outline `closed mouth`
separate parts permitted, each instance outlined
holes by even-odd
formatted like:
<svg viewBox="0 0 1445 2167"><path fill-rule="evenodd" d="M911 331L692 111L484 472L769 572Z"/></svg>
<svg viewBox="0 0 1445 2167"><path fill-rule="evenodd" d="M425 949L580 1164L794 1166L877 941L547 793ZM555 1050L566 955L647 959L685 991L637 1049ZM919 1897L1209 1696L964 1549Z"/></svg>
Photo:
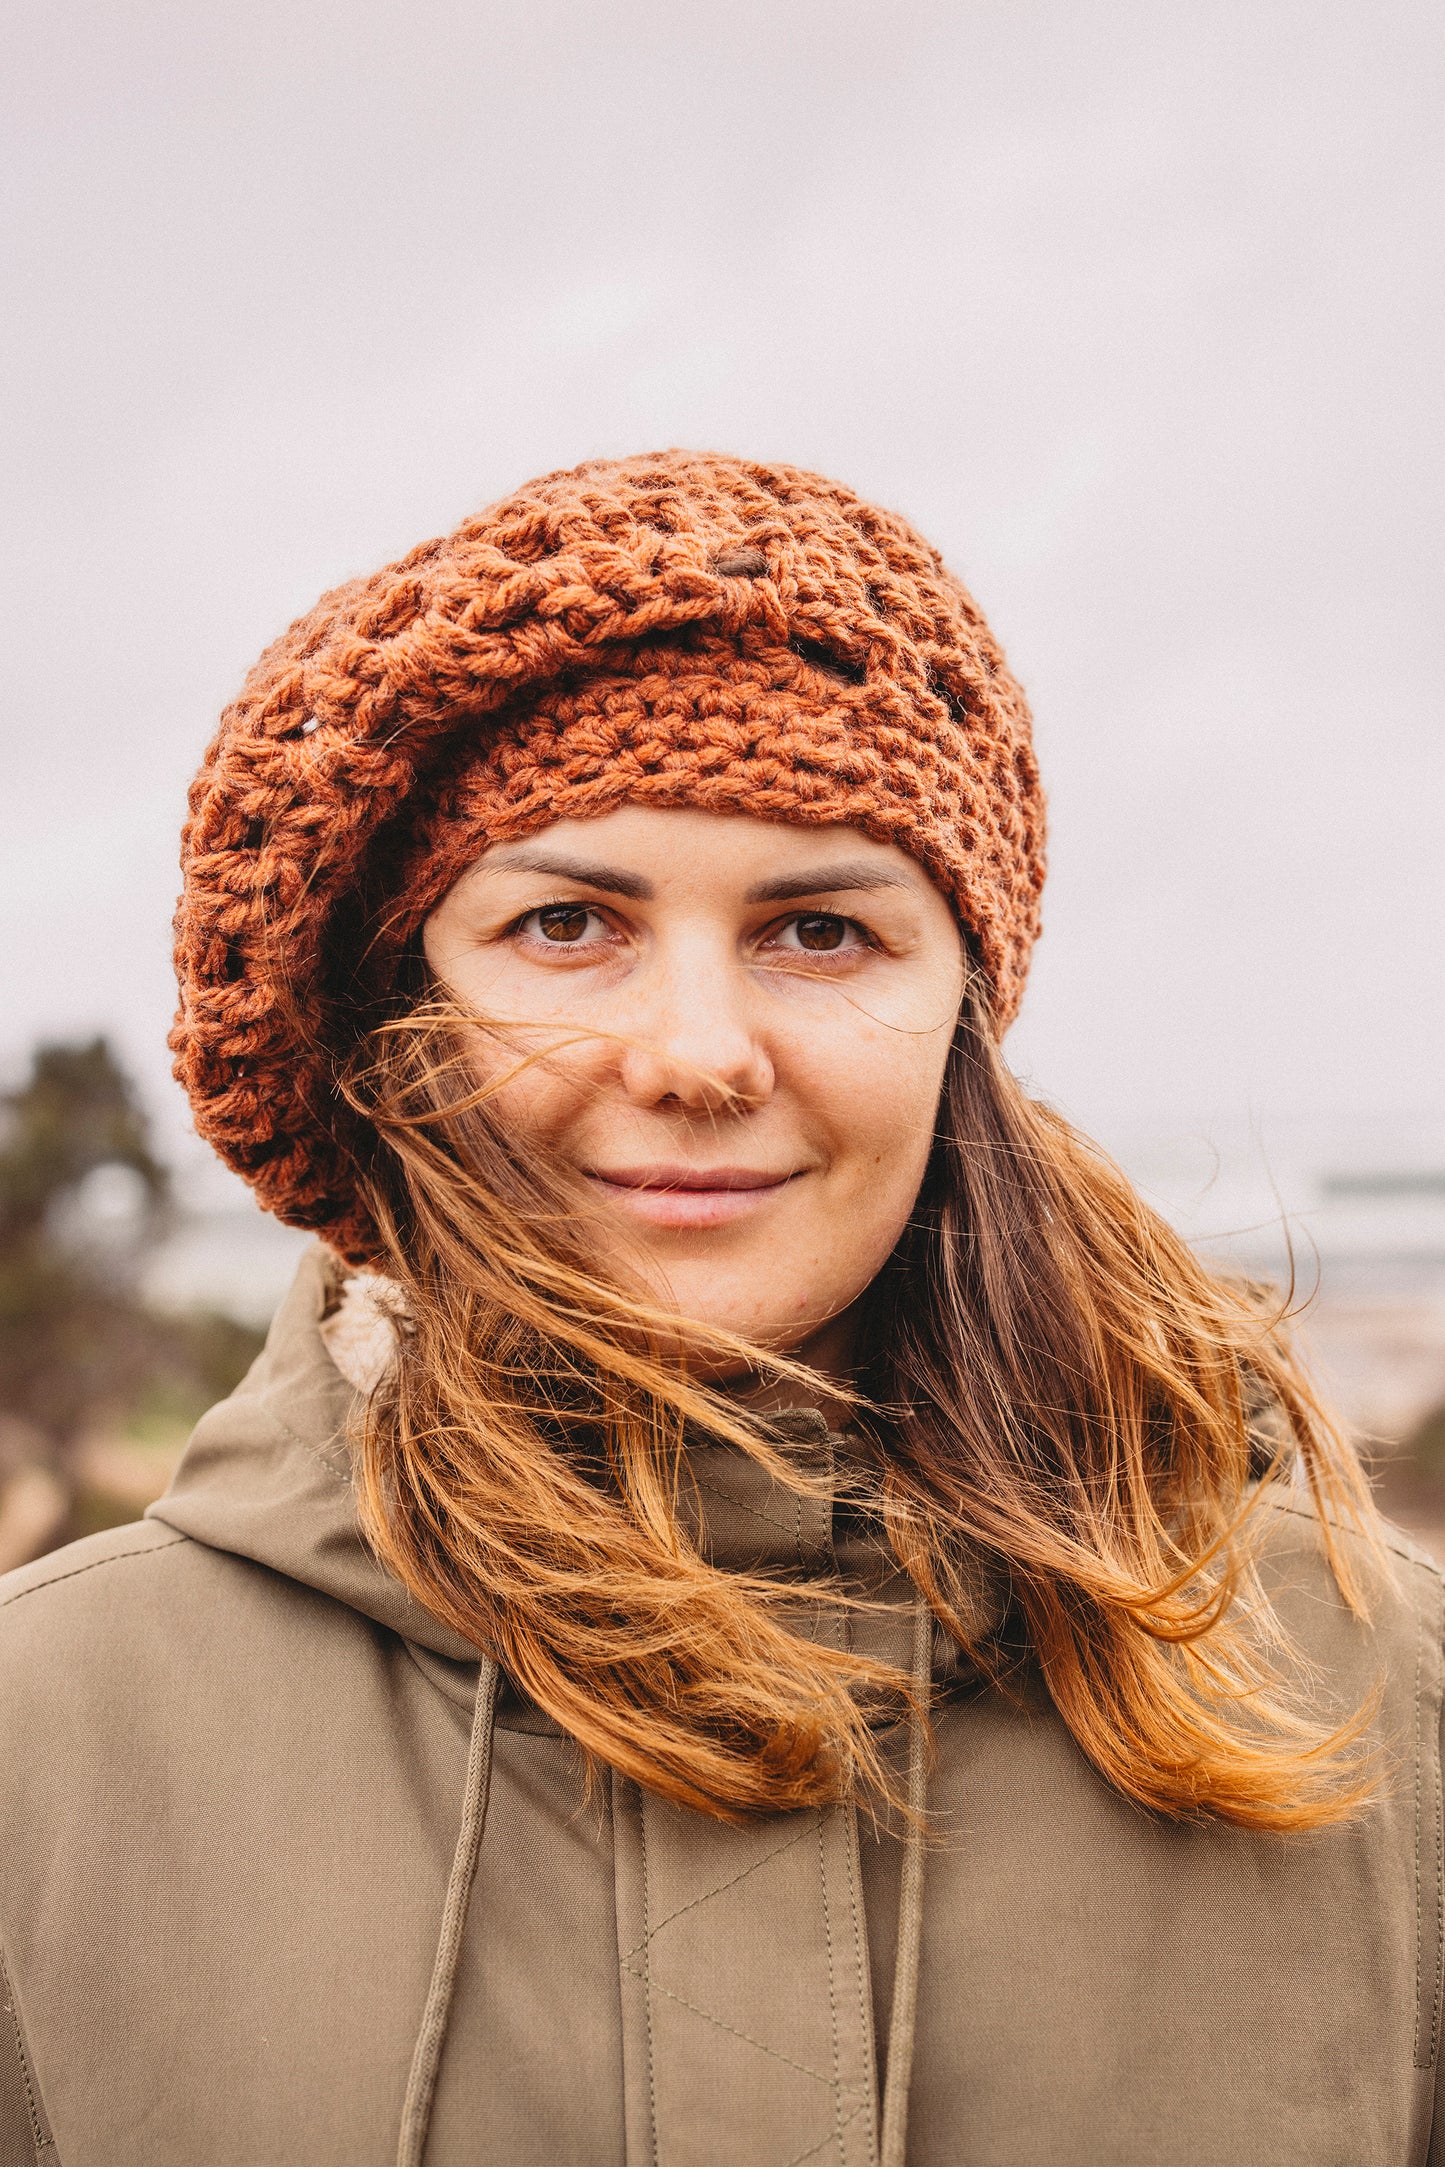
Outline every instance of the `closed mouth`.
<svg viewBox="0 0 1445 2167"><path fill-rule="evenodd" d="M733 1166L701 1168L682 1164L659 1164L650 1166L588 1170L587 1179L616 1206L634 1218L661 1229L700 1230L723 1226L766 1208L776 1194L798 1178L805 1169L779 1172Z"/></svg>
<svg viewBox="0 0 1445 2167"><path fill-rule="evenodd" d="M777 1173L736 1167L700 1168L671 1165L661 1165L643 1168L589 1169L589 1178L623 1189L674 1192L736 1192L775 1188L794 1178L794 1172Z"/></svg>

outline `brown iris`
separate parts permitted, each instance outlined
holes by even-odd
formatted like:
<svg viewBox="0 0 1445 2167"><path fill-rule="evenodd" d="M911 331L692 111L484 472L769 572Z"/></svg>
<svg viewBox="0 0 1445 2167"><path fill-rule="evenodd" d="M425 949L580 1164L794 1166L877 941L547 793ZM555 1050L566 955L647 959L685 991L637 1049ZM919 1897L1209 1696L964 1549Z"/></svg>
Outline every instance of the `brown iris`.
<svg viewBox="0 0 1445 2167"><path fill-rule="evenodd" d="M844 920L826 914L801 918L795 921L799 942L802 947L814 952L834 950L841 945L845 929Z"/></svg>
<svg viewBox="0 0 1445 2167"><path fill-rule="evenodd" d="M537 921L539 930L545 939L561 944L580 941L585 932L590 913L587 907L582 905L552 906L539 912Z"/></svg>

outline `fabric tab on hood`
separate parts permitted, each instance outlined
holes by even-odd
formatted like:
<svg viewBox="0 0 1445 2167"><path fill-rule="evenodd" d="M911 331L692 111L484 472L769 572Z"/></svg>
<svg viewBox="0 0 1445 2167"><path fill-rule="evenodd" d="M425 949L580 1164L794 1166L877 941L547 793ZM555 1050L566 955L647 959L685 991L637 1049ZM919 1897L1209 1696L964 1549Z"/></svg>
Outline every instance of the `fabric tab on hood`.
<svg viewBox="0 0 1445 2167"><path fill-rule="evenodd" d="M207 1414L194 1432L170 1487L146 1514L199 1541L254 1561L331 1597L417 1645L454 1661L477 1662L478 1648L427 1612L373 1556L359 1529L347 1436L362 1407L361 1395L342 1377L319 1331L334 1295L330 1254L319 1243L304 1255L296 1279L278 1311L262 1352L236 1391Z"/></svg>

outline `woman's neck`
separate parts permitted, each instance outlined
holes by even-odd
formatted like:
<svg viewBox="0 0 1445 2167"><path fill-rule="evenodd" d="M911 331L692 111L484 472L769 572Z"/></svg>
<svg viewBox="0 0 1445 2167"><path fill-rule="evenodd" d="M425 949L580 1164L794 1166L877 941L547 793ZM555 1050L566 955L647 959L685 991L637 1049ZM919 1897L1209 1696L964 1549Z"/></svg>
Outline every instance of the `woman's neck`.
<svg viewBox="0 0 1445 2167"><path fill-rule="evenodd" d="M825 1322L790 1355L813 1372L817 1382L809 1387L789 1377L750 1375L725 1382L723 1388L751 1412L765 1414L789 1412L802 1409L821 1413L831 1429L846 1429L852 1418L853 1403L850 1394L853 1382L858 1334L857 1304Z"/></svg>

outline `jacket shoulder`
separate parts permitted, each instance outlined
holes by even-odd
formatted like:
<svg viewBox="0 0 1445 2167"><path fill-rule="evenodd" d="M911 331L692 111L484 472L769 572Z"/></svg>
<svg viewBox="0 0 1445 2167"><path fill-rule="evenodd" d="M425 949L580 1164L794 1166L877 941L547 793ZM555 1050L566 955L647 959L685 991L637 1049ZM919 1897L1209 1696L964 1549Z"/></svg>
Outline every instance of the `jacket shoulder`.
<svg viewBox="0 0 1445 2167"><path fill-rule="evenodd" d="M1324 1531L1309 1496L1273 1494L1261 1499L1261 1516L1265 1525L1265 1549L1324 1555ZM1379 1550L1397 1565L1413 1565L1445 1586L1445 1569L1392 1519L1375 1519ZM1342 1553L1368 1572L1377 1549L1358 1528L1343 1528L1332 1522L1332 1534Z"/></svg>
<svg viewBox="0 0 1445 2167"><path fill-rule="evenodd" d="M1445 1644L1445 1574L1434 1558L1393 1524L1378 1520L1372 1533L1331 1522L1328 1532L1308 1499L1275 1497L1262 1501L1254 1556L1266 1594L1289 1639L1308 1667L1318 1666L1343 1682L1353 1676L1362 1690L1385 1674L1419 1694L1438 1681Z"/></svg>
<svg viewBox="0 0 1445 2167"><path fill-rule="evenodd" d="M0 1617L30 1596L43 1596L50 1603L70 1600L59 1592L69 1584L108 1567L151 1563L159 1552L189 1541L185 1536L164 1525L142 1519L72 1542L0 1577Z"/></svg>
<svg viewBox="0 0 1445 2167"><path fill-rule="evenodd" d="M1331 1542L1352 1570L1357 1571L1373 1590L1403 1584L1407 1567L1445 1588L1445 1568L1405 1531L1386 1519L1375 1519L1373 1540L1364 1530L1330 1521ZM1319 1514L1308 1497L1273 1495L1262 1499L1263 1554L1278 1559L1315 1559L1327 1564L1325 1531Z"/></svg>
<svg viewBox="0 0 1445 2167"><path fill-rule="evenodd" d="M142 1627L170 1612L179 1591L177 1567L183 1555L201 1550L190 1538L159 1522L142 1521L111 1529L70 1544L0 1578L0 1652L13 1656L32 1647L49 1648L113 1629L128 1618Z"/></svg>

